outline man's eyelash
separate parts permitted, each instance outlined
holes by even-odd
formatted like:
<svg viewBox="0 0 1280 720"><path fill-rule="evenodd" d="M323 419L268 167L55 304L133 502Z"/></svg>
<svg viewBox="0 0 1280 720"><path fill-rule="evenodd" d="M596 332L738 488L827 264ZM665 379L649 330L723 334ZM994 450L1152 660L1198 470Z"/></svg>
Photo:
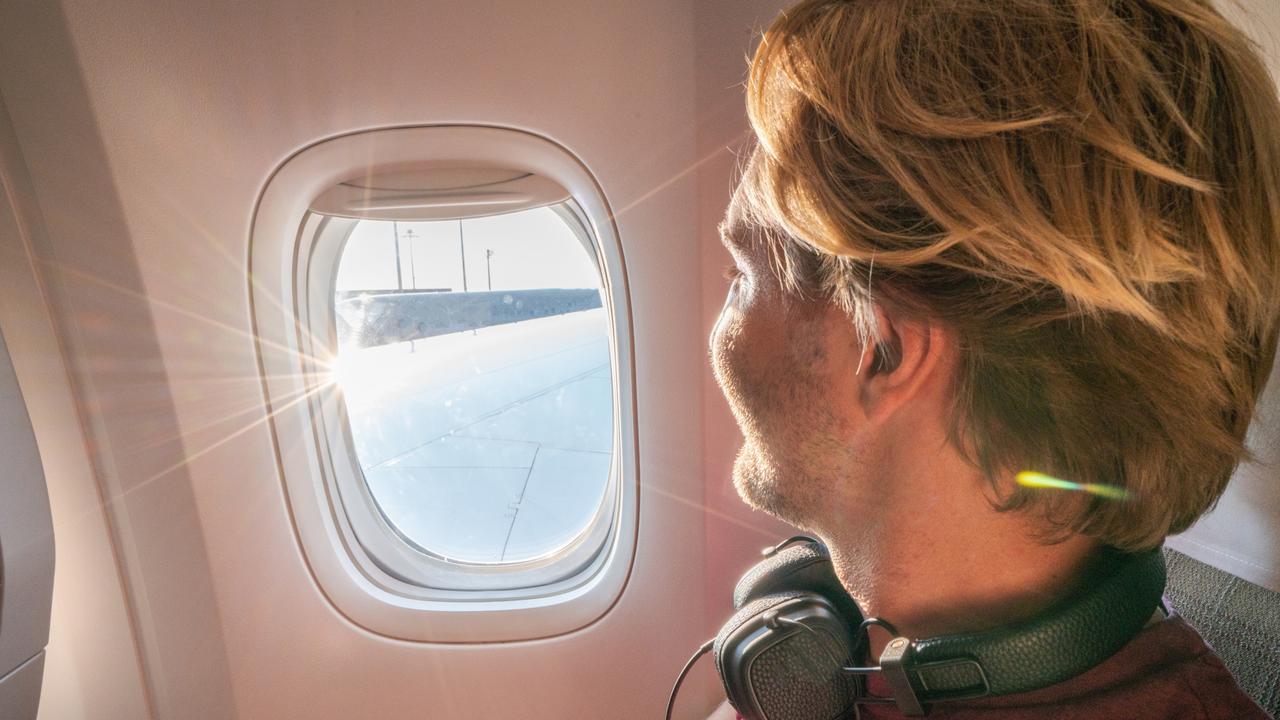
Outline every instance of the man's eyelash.
<svg viewBox="0 0 1280 720"><path fill-rule="evenodd" d="M744 273L734 264L729 264L724 268L723 275L725 279L731 282L743 277Z"/></svg>

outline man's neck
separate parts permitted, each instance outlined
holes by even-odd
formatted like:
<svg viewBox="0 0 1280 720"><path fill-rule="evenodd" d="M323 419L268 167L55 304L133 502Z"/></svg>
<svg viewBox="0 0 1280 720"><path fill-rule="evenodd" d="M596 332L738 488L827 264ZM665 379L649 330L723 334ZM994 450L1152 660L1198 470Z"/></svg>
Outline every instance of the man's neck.
<svg viewBox="0 0 1280 720"><path fill-rule="evenodd" d="M1015 512L995 513L975 487L967 498L962 492L947 500L938 497L903 508L881 507L874 522L851 524L823 539L831 550L837 575L867 617L877 617L894 625L900 635L915 638L986 630L1032 618L1077 590L1099 555L1097 542L1078 535L1058 544L1046 545L1032 538L1025 516ZM890 637L877 629L871 633L870 660L877 659Z"/></svg>

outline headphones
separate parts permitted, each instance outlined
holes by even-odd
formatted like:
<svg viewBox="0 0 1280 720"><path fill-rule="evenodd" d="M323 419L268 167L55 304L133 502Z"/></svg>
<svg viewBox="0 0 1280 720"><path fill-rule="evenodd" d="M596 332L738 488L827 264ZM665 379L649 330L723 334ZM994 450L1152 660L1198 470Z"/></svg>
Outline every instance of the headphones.
<svg viewBox="0 0 1280 720"><path fill-rule="evenodd" d="M887 621L864 617L836 577L827 548L817 539L798 535L764 551L764 559L748 571L736 585L733 601L736 611L713 640L705 643L681 671L667 705L668 720L681 682L698 658L711 651L730 704L747 720L836 720L847 717L860 704L895 704L906 716L922 716L929 704L1025 692L1073 678L1113 655L1144 627L1161 600L1166 578L1163 556L1159 548L1131 555L1105 547L1099 578L1084 593L1065 600L1032 620L977 633L911 639L900 635ZM878 625L893 635L874 667L851 666L866 652L868 627ZM867 677L881 675L892 697L868 695Z"/></svg>

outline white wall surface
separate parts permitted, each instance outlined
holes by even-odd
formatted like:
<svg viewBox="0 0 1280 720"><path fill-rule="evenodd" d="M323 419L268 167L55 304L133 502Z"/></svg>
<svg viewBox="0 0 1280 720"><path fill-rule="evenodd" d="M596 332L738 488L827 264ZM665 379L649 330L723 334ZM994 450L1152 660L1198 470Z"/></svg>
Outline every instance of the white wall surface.
<svg viewBox="0 0 1280 720"><path fill-rule="evenodd" d="M0 317L9 346L15 349L12 360L42 456L56 541L54 591L40 711L45 718L88 718L91 710L107 718L147 718L149 713L128 604L102 496L94 473L58 336L48 311L44 269L38 267L32 248L47 239L44 222L6 110L0 101L0 184L4 190L4 202L0 202Z"/></svg>
<svg viewBox="0 0 1280 720"><path fill-rule="evenodd" d="M4 59L0 85L30 181L35 206L27 215L41 218L44 232L30 237L30 252L42 281L67 362L78 417L116 553L133 624L134 652L92 656L73 639L76 671L113 676L141 659L148 702L171 715L179 703L208 709L209 717L232 715L232 699L213 586L189 476L180 464L185 454L132 242L131 228L121 209L110 158L103 148L103 130L88 103L75 52L56 3L9 3L0 5L0 26L6 31L0 49ZM83 450L84 442L67 435L64 443L45 445L48 428L36 427L44 458ZM98 711L99 697L89 695L63 701L65 708L83 707L90 717ZM55 581L55 605L83 602ZM59 514L55 504L55 530L78 519ZM14 344L13 355L25 359L27 348ZM129 703L105 708L133 711ZM85 588L88 595L113 588ZM98 622L118 622L109 615Z"/></svg>
<svg viewBox="0 0 1280 720"><path fill-rule="evenodd" d="M706 340L711 324L702 309L700 178L700 62L717 50L695 51L695 31L706 30L741 69L752 13L728 4L714 22L696 2L337 2L195 3L14 0L0 4L0 83L49 233L34 248L49 280L52 313L61 335L124 577L124 596L135 621L148 697L158 718L334 718L421 715L437 718L653 717L660 712L675 671L724 613L708 614L702 505ZM528 129L563 143L593 170L615 210L632 280L639 397L642 533L631 582L614 611L583 632L504 647L423 645L375 638L338 615L315 587L293 535L261 407L243 272L253 203L274 167L298 149L325 137L382 125L478 121ZM100 712L92 687L51 680L72 695L44 717L139 717L131 708ZM682 694L681 705L693 715L719 701L705 674ZM119 653L95 656L72 646L81 673L108 670L122 660ZM727 161L717 158L720 192L727 199ZM719 125L705 137L707 148L721 143ZM714 86L717 100L739 91Z"/></svg>

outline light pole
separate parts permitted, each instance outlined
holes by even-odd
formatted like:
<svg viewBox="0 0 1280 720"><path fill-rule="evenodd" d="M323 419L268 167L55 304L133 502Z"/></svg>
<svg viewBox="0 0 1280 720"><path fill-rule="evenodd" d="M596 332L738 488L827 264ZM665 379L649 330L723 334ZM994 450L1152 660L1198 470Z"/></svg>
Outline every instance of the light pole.
<svg viewBox="0 0 1280 720"><path fill-rule="evenodd" d="M415 236L412 228L406 229L405 239L409 246L410 252L411 286L412 289L417 290L416 277L416 267L414 251L414 242Z"/></svg>
<svg viewBox="0 0 1280 720"><path fill-rule="evenodd" d="M494 254L493 249L486 249L486 271L488 286L488 290L492 292L491 269L490 259Z"/></svg>
<svg viewBox="0 0 1280 720"><path fill-rule="evenodd" d="M462 221L461 218L458 222L459 232L460 255L462 266L462 271L463 289L464 293L468 291L467 286L465 259L464 234Z"/></svg>
<svg viewBox="0 0 1280 720"><path fill-rule="evenodd" d="M395 255L396 267L397 287L398 291L403 291L403 283L401 263L400 252L400 246L398 228L398 222L393 221L393 234L395 245Z"/></svg>

